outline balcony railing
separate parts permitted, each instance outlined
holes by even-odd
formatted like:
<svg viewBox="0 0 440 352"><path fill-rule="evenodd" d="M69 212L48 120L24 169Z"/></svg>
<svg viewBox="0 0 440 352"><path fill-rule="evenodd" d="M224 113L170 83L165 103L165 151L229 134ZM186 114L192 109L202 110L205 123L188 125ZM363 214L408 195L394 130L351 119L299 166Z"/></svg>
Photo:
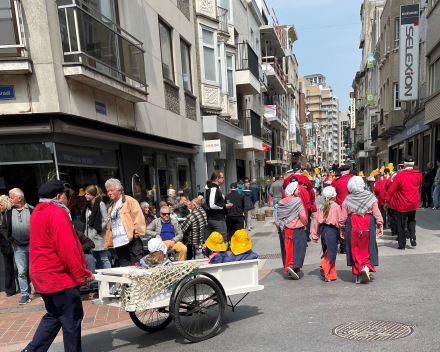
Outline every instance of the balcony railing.
<svg viewBox="0 0 440 352"><path fill-rule="evenodd" d="M27 57L28 55L26 47L24 26L23 25L23 21L21 1L15 0L10 8L10 2L6 1L7 6L0 9L3 14L1 17L1 22L2 24L0 38L0 56L16 56Z"/></svg>
<svg viewBox="0 0 440 352"><path fill-rule="evenodd" d="M287 90L287 88L286 77L282 68L278 62L277 58L274 56L268 56L262 58L262 62L263 66L266 71L274 71L284 88Z"/></svg>
<svg viewBox="0 0 440 352"><path fill-rule="evenodd" d="M259 79L259 68L258 57L251 47L247 42L237 44L236 67L236 71L249 70L253 74L256 79Z"/></svg>
<svg viewBox="0 0 440 352"><path fill-rule="evenodd" d="M79 63L97 70L107 75L141 89L146 86L144 55L143 44L111 20L81 0L66 0L59 1L58 12L65 63Z"/></svg>
<svg viewBox="0 0 440 352"><path fill-rule="evenodd" d="M259 65L259 76L260 82L262 82L266 87L268 86L267 77L261 65Z"/></svg>
<svg viewBox="0 0 440 352"><path fill-rule="evenodd" d="M245 136L251 135L261 139L262 130L261 127L261 119L259 115L252 110L251 109L250 109L243 110L243 112L242 118L239 122L239 127L242 128L244 137Z"/></svg>
<svg viewBox="0 0 440 352"><path fill-rule="evenodd" d="M269 129L264 126L261 126L262 134L261 138L268 143L272 144L273 138L273 134L272 130Z"/></svg>
<svg viewBox="0 0 440 352"><path fill-rule="evenodd" d="M219 30L226 33L229 33L229 25L228 14L228 10L218 6L217 8L218 14L217 18L219 21Z"/></svg>

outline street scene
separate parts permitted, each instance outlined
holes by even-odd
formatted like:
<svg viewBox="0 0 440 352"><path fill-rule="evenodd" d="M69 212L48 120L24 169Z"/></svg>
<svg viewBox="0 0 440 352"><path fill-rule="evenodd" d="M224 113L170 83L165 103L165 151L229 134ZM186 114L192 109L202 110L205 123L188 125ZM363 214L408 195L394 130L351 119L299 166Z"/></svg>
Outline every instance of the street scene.
<svg viewBox="0 0 440 352"><path fill-rule="evenodd" d="M175 350L312 351L438 351L440 319L436 299L440 237L440 61L440 0L142 0L0 0L0 352Z"/></svg>

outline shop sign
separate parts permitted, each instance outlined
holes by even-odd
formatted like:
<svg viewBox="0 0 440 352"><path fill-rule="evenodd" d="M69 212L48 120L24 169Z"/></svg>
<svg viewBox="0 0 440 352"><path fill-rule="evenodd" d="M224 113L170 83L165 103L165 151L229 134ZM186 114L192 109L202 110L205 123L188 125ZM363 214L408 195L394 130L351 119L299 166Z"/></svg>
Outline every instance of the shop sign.
<svg viewBox="0 0 440 352"><path fill-rule="evenodd" d="M205 153L214 152L220 152L221 150L221 143L220 139L215 139L217 140L205 140L204 143L204 151Z"/></svg>
<svg viewBox="0 0 440 352"><path fill-rule="evenodd" d="M95 102L95 109L96 113L102 114L103 115L107 115L106 108L106 104L96 101Z"/></svg>
<svg viewBox="0 0 440 352"><path fill-rule="evenodd" d="M137 174L134 174L132 177L132 189L133 197L139 202L141 201L142 197L142 190L140 178Z"/></svg>
<svg viewBox="0 0 440 352"><path fill-rule="evenodd" d="M374 94L370 93L368 94L367 95L367 104L370 105L374 105Z"/></svg>
<svg viewBox="0 0 440 352"><path fill-rule="evenodd" d="M400 44L399 55L400 59L399 76L399 101L412 101L418 99L419 61L419 4L415 4L411 5L402 5L400 8Z"/></svg>
<svg viewBox="0 0 440 352"><path fill-rule="evenodd" d="M402 131L402 132L391 138L391 145L397 144L398 143L418 134L430 129L430 125L425 125L424 123L424 119L422 118L417 122L409 126Z"/></svg>
<svg viewBox="0 0 440 352"><path fill-rule="evenodd" d="M15 100L16 97L15 96L14 86L12 85L4 85L0 86L0 100Z"/></svg>
<svg viewBox="0 0 440 352"><path fill-rule="evenodd" d="M303 126L304 129L312 129L312 123L310 122L306 123L304 123Z"/></svg>
<svg viewBox="0 0 440 352"><path fill-rule="evenodd" d="M374 58L374 54L371 52L370 51L367 65L367 68L372 68L374 67L374 63L376 60Z"/></svg>
<svg viewBox="0 0 440 352"><path fill-rule="evenodd" d="M351 129L355 129L356 127L356 119L355 108L355 104L356 100L353 98L351 98L350 118L350 121Z"/></svg>
<svg viewBox="0 0 440 352"><path fill-rule="evenodd" d="M116 168L117 166L116 157L115 153L110 151L107 156L104 152L103 154L100 149L93 149L89 151L75 146L67 146L60 144L56 144L56 152L57 160L58 164L62 165L85 166L91 167L112 168Z"/></svg>

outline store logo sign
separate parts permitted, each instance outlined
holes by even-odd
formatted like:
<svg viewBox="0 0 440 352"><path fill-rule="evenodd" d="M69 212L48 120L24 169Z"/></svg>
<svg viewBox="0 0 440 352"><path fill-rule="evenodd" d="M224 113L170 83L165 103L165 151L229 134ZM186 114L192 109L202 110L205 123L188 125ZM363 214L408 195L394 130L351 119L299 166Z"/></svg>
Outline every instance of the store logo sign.
<svg viewBox="0 0 440 352"><path fill-rule="evenodd" d="M15 96L14 86L12 85L4 85L0 86L0 100L15 100L16 97Z"/></svg>
<svg viewBox="0 0 440 352"><path fill-rule="evenodd" d="M220 139L216 139L218 140L205 140L204 143L204 151L205 153L214 152L220 152L221 150L221 144Z"/></svg>
<svg viewBox="0 0 440 352"><path fill-rule="evenodd" d="M104 115L107 115L106 108L106 104L96 101L95 102L95 109L96 113Z"/></svg>

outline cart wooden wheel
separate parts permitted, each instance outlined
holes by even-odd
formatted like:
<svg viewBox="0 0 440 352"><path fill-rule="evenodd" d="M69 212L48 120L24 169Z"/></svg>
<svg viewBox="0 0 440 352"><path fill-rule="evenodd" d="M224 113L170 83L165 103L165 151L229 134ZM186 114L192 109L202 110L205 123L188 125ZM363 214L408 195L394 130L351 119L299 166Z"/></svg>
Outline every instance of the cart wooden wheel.
<svg viewBox="0 0 440 352"><path fill-rule="evenodd" d="M175 302L174 307L172 307L175 324L179 332L187 339L193 342L199 342L210 338L216 335L221 325L226 304L225 298L221 289L215 282L207 278L201 277L197 277L185 283L178 293Z"/></svg>
<svg viewBox="0 0 440 352"><path fill-rule="evenodd" d="M149 332L153 332L158 331L163 329L170 324L171 320L170 312L168 308L158 308L154 309L149 309L141 311L129 312L130 317L135 325L139 328L145 331Z"/></svg>

